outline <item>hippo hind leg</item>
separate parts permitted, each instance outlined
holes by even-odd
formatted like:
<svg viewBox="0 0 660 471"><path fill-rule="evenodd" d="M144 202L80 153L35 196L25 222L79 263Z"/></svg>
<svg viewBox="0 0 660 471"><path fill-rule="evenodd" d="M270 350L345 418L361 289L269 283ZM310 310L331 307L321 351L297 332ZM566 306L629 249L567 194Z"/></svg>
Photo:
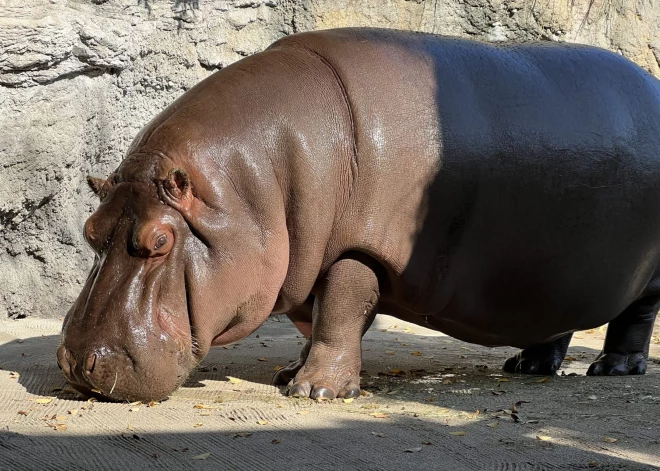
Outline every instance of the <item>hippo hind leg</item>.
<svg viewBox="0 0 660 471"><path fill-rule="evenodd" d="M648 296L640 299L633 303L621 314L609 323L603 350L589 368L586 374L591 376L614 375L636 375L645 373L651 337L657 312L660 307L660 296Z"/></svg>
<svg viewBox="0 0 660 471"><path fill-rule="evenodd" d="M566 354L572 336L572 332L563 336L552 342L534 345L507 359L503 367L504 372L515 373L545 375L553 375L559 368Z"/></svg>

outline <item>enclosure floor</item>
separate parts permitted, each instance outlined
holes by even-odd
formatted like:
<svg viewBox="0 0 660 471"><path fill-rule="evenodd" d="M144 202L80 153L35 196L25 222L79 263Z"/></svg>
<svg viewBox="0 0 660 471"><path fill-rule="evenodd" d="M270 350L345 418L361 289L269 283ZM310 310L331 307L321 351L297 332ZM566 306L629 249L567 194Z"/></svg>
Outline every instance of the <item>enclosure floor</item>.
<svg viewBox="0 0 660 471"><path fill-rule="evenodd" d="M516 350L508 348L493 349L472 345L382 315L364 338L362 386L367 394L349 403L339 400L321 403L287 397L269 382L275 368L296 359L302 340L287 319L270 319L252 336L230 347L214 349L187 384L162 403L149 405L91 402L69 391L54 361L61 321L32 319L0 321L0 470L204 469L223 470L517 470L572 469L627 470L658 469L660 456L660 328L657 324L647 375L640 377L586 378L585 371L602 346L605 328L575 334L561 375L549 379L502 374L500 365ZM241 382L229 382L227 376L239 378Z"/></svg>

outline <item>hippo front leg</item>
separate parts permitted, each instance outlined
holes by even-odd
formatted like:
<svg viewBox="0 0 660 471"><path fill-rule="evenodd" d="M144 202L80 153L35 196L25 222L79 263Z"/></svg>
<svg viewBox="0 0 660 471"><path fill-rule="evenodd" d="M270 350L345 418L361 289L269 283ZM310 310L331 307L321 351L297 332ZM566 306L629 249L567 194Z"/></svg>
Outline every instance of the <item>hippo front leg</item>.
<svg viewBox="0 0 660 471"><path fill-rule="evenodd" d="M326 399L357 397L360 393L361 345L362 336L372 323L376 313L376 307L379 297L378 280L373 270L366 264L356 258L343 258L331 266L325 277L317 287L312 314L312 337L310 343L302 350L309 349L303 364L290 384L289 395L296 397L308 397L319 400Z"/></svg>

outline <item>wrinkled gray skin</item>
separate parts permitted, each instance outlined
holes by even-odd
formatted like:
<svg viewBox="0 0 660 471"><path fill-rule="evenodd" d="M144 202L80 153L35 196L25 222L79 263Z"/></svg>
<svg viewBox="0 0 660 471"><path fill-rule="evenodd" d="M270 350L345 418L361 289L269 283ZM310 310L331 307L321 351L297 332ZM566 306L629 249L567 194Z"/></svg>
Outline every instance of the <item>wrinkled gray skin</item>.
<svg viewBox="0 0 660 471"><path fill-rule="evenodd" d="M271 313L286 313L309 339L299 361L277 373L275 382L289 384L289 394L316 398L351 397L359 394L360 340L378 310L472 343L516 346L525 350L505 364L506 371L552 374L561 364L572 332L611 322L603 351L588 374L643 374L660 293L660 82L628 60L603 50L573 44L494 45L392 30L346 29L294 35L213 75L183 95L140 132L117 171L106 180L89 179L102 204L85 225L86 236L97 257L86 286L65 319L58 359L67 378L82 391L93 389L114 400L160 399L172 392L211 347L236 341L253 332Z"/></svg>

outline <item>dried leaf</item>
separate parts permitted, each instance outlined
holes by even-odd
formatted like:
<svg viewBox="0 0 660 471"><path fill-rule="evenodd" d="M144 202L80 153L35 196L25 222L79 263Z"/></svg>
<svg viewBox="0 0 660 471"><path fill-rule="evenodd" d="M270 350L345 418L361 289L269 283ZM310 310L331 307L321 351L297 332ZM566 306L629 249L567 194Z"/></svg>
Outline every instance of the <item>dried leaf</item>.
<svg viewBox="0 0 660 471"><path fill-rule="evenodd" d="M371 432L371 434L377 437L382 438L386 438L388 437L387 434L379 432Z"/></svg>
<svg viewBox="0 0 660 471"><path fill-rule="evenodd" d="M56 416L56 420L59 422L62 422L67 420L67 416Z"/></svg>
<svg viewBox="0 0 660 471"><path fill-rule="evenodd" d="M209 412L202 412L198 415L203 416L209 416L212 414Z"/></svg>
<svg viewBox="0 0 660 471"><path fill-rule="evenodd" d="M414 351L410 353L412 354L410 355L415 356L421 356L424 354L420 351Z"/></svg>
<svg viewBox="0 0 660 471"><path fill-rule="evenodd" d="M140 410L140 408L138 407L131 407L133 408L129 408L129 412L139 412Z"/></svg>
<svg viewBox="0 0 660 471"><path fill-rule="evenodd" d="M28 412L24 410L19 410L17 413L20 415L27 416L28 414Z"/></svg>
<svg viewBox="0 0 660 471"><path fill-rule="evenodd" d="M588 467L593 468L597 467L599 464L599 463L595 461L592 461L588 463Z"/></svg>
<svg viewBox="0 0 660 471"><path fill-rule="evenodd" d="M610 436L605 436L604 439L605 442L608 443L615 443L619 440L617 438L609 437Z"/></svg>
<svg viewBox="0 0 660 471"><path fill-rule="evenodd" d="M209 452L208 452L192 457L193 460L205 460L209 457L211 453Z"/></svg>
<svg viewBox="0 0 660 471"><path fill-rule="evenodd" d="M466 436L467 434L467 432L465 431L453 431L455 432L450 432L450 435L455 436Z"/></svg>
<svg viewBox="0 0 660 471"><path fill-rule="evenodd" d="M68 414L72 415L76 415L78 413L78 409L72 409L68 411Z"/></svg>
<svg viewBox="0 0 660 471"><path fill-rule="evenodd" d="M67 426L66 424L56 424L55 427L56 430L61 432L66 431L68 427Z"/></svg>
<svg viewBox="0 0 660 471"><path fill-rule="evenodd" d="M127 404L130 406L142 405L142 401L136 401L131 403Z"/></svg>
<svg viewBox="0 0 660 471"><path fill-rule="evenodd" d="M54 398L38 398L40 399L36 399L33 401L39 404L44 404L42 405L48 404L52 402Z"/></svg>
<svg viewBox="0 0 660 471"><path fill-rule="evenodd" d="M250 432L243 432L239 433L236 433L231 436L234 438L245 438L250 436L253 434Z"/></svg>
<svg viewBox="0 0 660 471"><path fill-rule="evenodd" d="M91 403L96 402L97 402L97 399L93 397L89 397L91 398L87 399L87 402L91 404Z"/></svg>
<svg viewBox="0 0 660 471"><path fill-rule="evenodd" d="M300 415L306 415L310 413L310 411L308 410L302 410L297 413Z"/></svg>
<svg viewBox="0 0 660 471"><path fill-rule="evenodd" d="M203 426L203 423L197 423L193 425L194 428L198 428Z"/></svg>
<svg viewBox="0 0 660 471"><path fill-rule="evenodd" d="M506 391L501 390L497 391L493 390L491 390L491 393L494 395L499 396L506 393L504 392Z"/></svg>
<svg viewBox="0 0 660 471"><path fill-rule="evenodd" d="M17 372L13 371L9 373L10 380L11 379L15 379L19 378L20 374Z"/></svg>
<svg viewBox="0 0 660 471"><path fill-rule="evenodd" d="M385 351L385 354L390 355L395 355L396 352L394 351Z"/></svg>
<svg viewBox="0 0 660 471"><path fill-rule="evenodd" d="M570 356L566 356L564 359L564 361L576 361L579 360L575 357Z"/></svg>
<svg viewBox="0 0 660 471"><path fill-rule="evenodd" d="M280 370L286 366L278 365L276 365L273 370L274 371L276 372Z"/></svg>
<svg viewBox="0 0 660 471"><path fill-rule="evenodd" d="M587 398L589 399L592 400L596 400L599 398L595 395L591 395Z"/></svg>
<svg viewBox="0 0 660 471"><path fill-rule="evenodd" d="M270 442L273 444L280 444L281 442L282 441L278 439L274 439Z"/></svg>
<svg viewBox="0 0 660 471"><path fill-rule="evenodd" d="M553 437L542 435L536 435L536 439L542 441L550 441L552 438Z"/></svg>
<svg viewBox="0 0 660 471"><path fill-rule="evenodd" d="M438 399L434 396L430 396L430 397L425 398L425 402L434 402Z"/></svg>
<svg viewBox="0 0 660 471"><path fill-rule="evenodd" d="M242 382L243 382L243 380L235 377L229 376L225 377L228 379L231 384L238 384Z"/></svg>
<svg viewBox="0 0 660 471"><path fill-rule="evenodd" d="M148 404L148 408L149 406L151 408L156 406L161 404L160 403L159 401L151 401Z"/></svg>
<svg viewBox="0 0 660 471"><path fill-rule="evenodd" d="M353 402L354 400L354 398L345 398L344 397L343 402L349 404Z"/></svg>
<svg viewBox="0 0 660 471"><path fill-rule="evenodd" d="M134 429L132 425L130 424L127 425L127 430L132 431L134 431Z"/></svg>
<svg viewBox="0 0 660 471"><path fill-rule="evenodd" d="M261 425L265 425L268 424L268 421L266 420L261 419L257 421L257 424Z"/></svg>
<svg viewBox="0 0 660 471"><path fill-rule="evenodd" d="M540 379L539 379L534 382L537 383L545 383L549 381L550 381L551 378L549 377L545 377Z"/></svg>
<svg viewBox="0 0 660 471"><path fill-rule="evenodd" d="M498 427L499 423L500 422L490 422L492 423L488 423L487 426L493 428Z"/></svg>
<svg viewBox="0 0 660 471"><path fill-rule="evenodd" d="M216 409L217 407L204 404L196 404L192 407L194 407L194 409Z"/></svg>
<svg viewBox="0 0 660 471"><path fill-rule="evenodd" d="M256 360L264 362L268 361L268 359L264 357L261 357Z"/></svg>
<svg viewBox="0 0 660 471"><path fill-rule="evenodd" d="M505 377L501 377L503 378L498 378L497 381L500 382L510 382L510 379Z"/></svg>
<svg viewBox="0 0 660 471"><path fill-rule="evenodd" d="M376 418L388 418L389 416L390 415L380 412L375 412L368 415L372 416Z"/></svg>
<svg viewBox="0 0 660 471"><path fill-rule="evenodd" d="M408 327L407 327L402 331L405 333L414 333L414 330L412 328Z"/></svg>
<svg viewBox="0 0 660 471"><path fill-rule="evenodd" d="M408 453L414 453L418 452L422 450L422 449L421 445L420 447L410 448L412 449L406 449L405 452Z"/></svg>

